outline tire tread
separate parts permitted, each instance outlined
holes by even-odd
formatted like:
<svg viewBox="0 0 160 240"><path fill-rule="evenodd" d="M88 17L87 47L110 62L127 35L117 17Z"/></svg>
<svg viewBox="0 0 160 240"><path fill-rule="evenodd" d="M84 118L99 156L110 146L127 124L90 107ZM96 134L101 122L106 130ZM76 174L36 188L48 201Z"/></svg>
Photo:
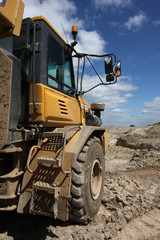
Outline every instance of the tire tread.
<svg viewBox="0 0 160 240"><path fill-rule="evenodd" d="M88 217L85 210L85 203L83 198L83 194L84 176L84 167L86 159L86 155L90 146L91 146L92 142L97 141L100 143L100 139L94 136L91 136L84 146L79 155L77 161L76 167L72 168L72 173L71 192L71 203L70 201L71 216L70 220L73 221L75 221L84 224L88 223L90 219Z"/></svg>

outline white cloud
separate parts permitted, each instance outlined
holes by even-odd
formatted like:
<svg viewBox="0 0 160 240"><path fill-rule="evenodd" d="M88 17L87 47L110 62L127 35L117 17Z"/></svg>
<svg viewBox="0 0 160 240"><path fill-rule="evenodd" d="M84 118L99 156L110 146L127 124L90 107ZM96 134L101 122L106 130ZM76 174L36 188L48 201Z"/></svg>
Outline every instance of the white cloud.
<svg viewBox="0 0 160 240"><path fill-rule="evenodd" d="M81 29L79 32L79 43L76 48L79 52L88 53L97 54L103 54L106 43L100 35L95 31L89 31L91 32Z"/></svg>
<svg viewBox="0 0 160 240"><path fill-rule="evenodd" d="M106 111L102 112L102 117L103 125L108 126L108 125L127 126L131 125L133 121L132 113L131 110L127 109L124 108L124 104L128 103L128 98L132 97L134 95L130 93L134 91L135 91L139 88L131 83L132 79L131 76L123 76L119 78L116 84L112 85L104 86L100 86L89 92L84 95L85 99L90 103L97 102L106 104L105 105L105 110ZM86 90L95 85L99 82L97 76L93 76L85 75L84 77L83 86ZM106 77L101 75L102 79Z"/></svg>
<svg viewBox="0 0 160 240"><path fill-rule="evenodd" d="M122 8L130 6L132 4L132 0L95 0L96 5L99 6L104 6L109 7L113 6L114 7L122 7Z"/></svg>
<svg viewBox="0 0 160 240"><path fill-rule="evenodd" d="M130 77L124 76L121 78L119 78L117 83L113 85L104 86L100 86L91 91L87 93L86 93L85 97L88 101L89 103L94 102L101 102L105 104L107 109L116 108L123 106L123 104L127 102L127 99L133 96L130 92L137 90L138 88L132 84L129 78L131 77L129 76ZM88 75L86 75L84 76L83 85L83 89L87 90L92 87L99 83L99 80L96 75L92 77ZM104 80L105 82L105 76L101 76Z"/></svg>
<svg viewBox="0 0 160 240"><path fill-rule="evenodd" d="M142 113L147 114L152 114L160 116L160 97L158 97L154 98L151 102L146 102L145 101L144 106L147 108L143 110Z"/></svg>
<svg viewBox="0 0 160 240"><path fill-rule="evenodd" d="M119 27L120 25L120 23L115 21L110 21L109 23L111 27Z"/></svg>
<svg viewBox="0 0 160 240"><path fill-rule="evenodd" d="M129 18L127 22L125 23L125 27L129 30L130 30L134 29L133 30L141 28L144 23L148 21L148 19L144 12L140 12L140 13L134 16Z"/></svg>
<svg viewBox="0 0 160 240"><path fill-rule="evenodd" d="M145 107L140 113L140 115L138 119L137 120L137 124L144 126L151 124L153 124L157 122L160 122L160 97L155 97L152 101L148 102L144 102L144 107Z"/></svg>
<svg viewBox="0 0 160 240"><path fill-rule="evenodd" d="M153 24L156 26L160 26L160 20L157 20L153 21Z"/></svg>
<svg viewBox="0 0 160 240"><path fill-rule="evenodd" d="M67 33L72 31L71 30L71 26L73 25L77 25L80 27L84 26L83 25L83 21L79 20L81 19L76 18L76 11L77 11L76 7L74 3L68 0L60 0L62 1L54 0L44 0L42 3L38 0L24 0L25 5L24 16L25 17L32 17L42 15L61 33L59 34L63 34L63 30L61 24L63 24L65 29Z"/></svg>
<svg viewBox="0 0 160 240"><path fill-rule="evenodd" d="M27 17L32 17L42 15L46 18L61 35L66 41L65 35L62 28L62 23L63 25L69 42L71 42L72 41L71 30L72 25L77 25L79 34L78 35L78 39L79 43L76 48L79 51L87 53L91 53L100 54L104 53L104 50L106 43L96 30L94 31L89 31L85 28L85 24L84 19L81 19L77 18L76 14L78 10L74 2L69 0L44 0L40 2L39 0L24 0L25 5L24 18Z"/></svg>
<svg viewBox="0 0 160 240"><path fill-rule="evenodd" d="M130 110L126 109L106 109L106 110L103 114L102 112L102 117L103 125L106 126L130 126L132 124L136 125L132 122L134 122L132 114Z"/></svg>
<svg viewBox="0 0 160 240"><path fill-rule="evenodd" d="M156 97L150 102L145 102L144 105L145 109L141 111L133 111L126 109L121 108L107 109L106 110L102 115L103 117L103 125L109 126L107 125L124 126L129 126L132 124L136 126L146 126L150 124L153 124L160 121L160 97Z"/></svg>
<svg viewBox="0 0 160 240"><path fill-rule="evenodd" d="M133 84L131 76L121 76L116 84L108 86L102 86L98 87L85 95L85 99L90 103L95 102L105 103L105 110L102 114L103 125L107 126L111 125L116 126L129 126L132 124L136 126L146 126L160 121L160 97L155 97L152 101L144 103L144 110L138 110L138 105L136 110L132 111L129 109L125 109L125 105L128 101L128 99L134 96L133 92L139 89ZM97 77L93 76L85 75L84 77L83 86L86 90L98 83ZM101 78L104 79L105 75Z"/></svg>
<svg viewBox="0 0 160 240"><path fill-rule="evenodd" d="M112 112L121 113L126 113L131 112L131 111L127 109L123 109L115 108L117 109L113 109Z"/></svg>

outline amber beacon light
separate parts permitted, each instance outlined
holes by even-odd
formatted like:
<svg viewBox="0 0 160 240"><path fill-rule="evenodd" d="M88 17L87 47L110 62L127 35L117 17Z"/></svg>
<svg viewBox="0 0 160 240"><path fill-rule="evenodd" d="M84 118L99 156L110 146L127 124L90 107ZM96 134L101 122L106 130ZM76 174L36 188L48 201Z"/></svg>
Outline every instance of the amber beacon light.
<svg viewBox="0 0 160 240"><path fill-rule="evenodd" d="M75 26L72 26L72 31L73 39L76 40L76 36L78 32L77 30L77 26L73 25Z"/></svg>

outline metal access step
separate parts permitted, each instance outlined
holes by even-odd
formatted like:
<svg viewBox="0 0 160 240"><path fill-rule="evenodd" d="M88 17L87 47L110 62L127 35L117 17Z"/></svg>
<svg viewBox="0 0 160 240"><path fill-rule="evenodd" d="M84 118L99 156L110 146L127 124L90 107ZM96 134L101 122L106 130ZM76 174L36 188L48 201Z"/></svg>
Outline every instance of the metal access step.
<svg viewBox="0 0 160 240"><path fill-rule="evenodd" d="M58 212L58 208L57 206L59 194L60 189L56 183L51 184L46 182L38 181L32 185L32 187L33 191L30 203L30 213L35 214L53 217L56 219Z"/></svg>
<svg viewBox="0 0 160 240"><path fill-rule="evenodd" d="M58 187L57 189L57 184L50 184L45 182L39 181L38 181L34 183L32 187L33 187L34 190L39 190L48 192L57 193Z"/></svg>
<svg viewBox="0 0 160 240"><path fill-rule="evenodd" d="M37 163L38 165L42 164L43 165L47 164L54 165L52 166L58 168L61 167L61 159L56 159L52 157L46 156L42 156L37 158Z"/></svg>

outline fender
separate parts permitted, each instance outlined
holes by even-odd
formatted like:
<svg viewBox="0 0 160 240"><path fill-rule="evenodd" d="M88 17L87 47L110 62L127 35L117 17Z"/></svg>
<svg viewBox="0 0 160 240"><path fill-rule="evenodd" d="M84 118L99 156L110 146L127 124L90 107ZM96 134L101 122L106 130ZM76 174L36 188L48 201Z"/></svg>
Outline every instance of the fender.
<svg viewBox="0 0 160 240"><path fill-rule="evenodd" d="M90 136L93 135L99 137L102 143L102 146L104 154L105 154L107 149L108 143L108 135L105 127L87 126L81 126L81 130L76 133L77 136L74 136L70 141L70 146L73 146L72 151L70 148L70 152L72 152L71 165L71 167L74 167L79 154L81 150Z"/></svg>

